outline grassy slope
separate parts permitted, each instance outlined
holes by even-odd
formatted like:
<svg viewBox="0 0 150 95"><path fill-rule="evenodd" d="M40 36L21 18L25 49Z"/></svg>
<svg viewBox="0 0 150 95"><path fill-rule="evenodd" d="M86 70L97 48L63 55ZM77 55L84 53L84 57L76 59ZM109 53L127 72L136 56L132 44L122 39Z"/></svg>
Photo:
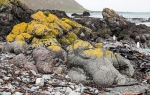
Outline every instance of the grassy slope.
<svg viewBox="0 0 150 95"><path fill-rule="evenodd" d="M57 10L62 10L68 12L82 12L87 9L84 8L74 0L19 0L23 2L21 3L24 3L30 8L34 10L41 9L47 9L54 10L52 9Z"/></svg>

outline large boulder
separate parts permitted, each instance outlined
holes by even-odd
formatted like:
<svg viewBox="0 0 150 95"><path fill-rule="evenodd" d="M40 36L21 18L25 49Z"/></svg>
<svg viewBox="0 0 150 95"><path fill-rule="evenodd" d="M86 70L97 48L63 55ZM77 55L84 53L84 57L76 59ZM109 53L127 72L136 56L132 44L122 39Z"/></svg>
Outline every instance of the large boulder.
<svg viewBox="0 0 150 95"><path fill-rule="evenodd" d="M62 49L60 48L62 47L54 47L50 49L47 49L43 47L37 47L39 48L35 48L33 52L33 58L36 63L36 66L39 72L42 73L53 73L54 67L57 63L62 64L66 62L67 60L66 52Z"/></svg>
<svg viewBox="0 0 150 95"><path fill-rule="evenodd" d="M70 52L68 52L69 65L71 65L81 67L93 78L94 82L100 86L107 87L105 86L109 86L115 83L119 85L124 84L126 79L124 75L131 76L133 75L134 71L133 67L129 61L130 60L125 59L121 56L118 54L114 54L110 51L107 50L103 48L95 48L89 43L85 41L80 40L76 40L73 45L71 45L66 49Z"/></svg>
<svg viewBox="0 0 150 95"><path fill-rule="evenodd" d="M113 34L116 34L124 29L128 28L130 25L130 23L126 21L126 19L122 16L121 16L113 10L108 8L104 8L102 12L103 18L107 23L111 30L112 31L117 32Z"/></svg>
<svg viewBox="0 0 150 95"><path fill-rule="evenodd" d="M25 68L33 70L37 73L38 73L36 66L30 62L29 63L29 59L28 61L27 59L24 55L24 53L23 55L22 53L18 55L14 57L14 58L9 61L10 63L14 64L19 67L21 68Z"/></svg>
<svg viewBox="0 0 150 95"><path fill-rule="evenodd" d="M11 31L14 25L15 25L21 22L30 22L32 20L31 15L32 13L33 15L33 11L31 10L26 6L20 2L18 1L14 1L2 0L6 2L4 3L5 2L0 2L0 35L4 40L5 38L5 36L9 34Z"/></svg>

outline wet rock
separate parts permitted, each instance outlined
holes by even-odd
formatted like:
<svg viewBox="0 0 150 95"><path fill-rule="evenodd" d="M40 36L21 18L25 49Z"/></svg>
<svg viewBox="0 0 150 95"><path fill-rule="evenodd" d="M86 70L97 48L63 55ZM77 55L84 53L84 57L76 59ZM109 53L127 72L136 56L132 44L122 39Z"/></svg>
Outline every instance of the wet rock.
<svg viewBox="0 0 150 95"><path fill-rule="evenodd" d="M83 16L90 16L90 13L88 11L84 11L83 14Z"/></svg>

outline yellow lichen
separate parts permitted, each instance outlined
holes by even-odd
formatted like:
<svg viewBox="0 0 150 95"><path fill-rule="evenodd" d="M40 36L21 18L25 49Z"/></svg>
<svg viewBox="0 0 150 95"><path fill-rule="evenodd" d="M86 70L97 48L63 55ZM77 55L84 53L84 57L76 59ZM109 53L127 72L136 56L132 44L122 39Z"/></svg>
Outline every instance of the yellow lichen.
<svg viewBox="0 0 150 95"><path fill-rule="evenodd" d="M46 22L46 17L42 11L38 11L38 12L34 14L31 16L34 20L44 22Z"/></svg>
<svg viewBox="0 0 150 95"><path fill-rule="evenodd" d="M94 46L97 48L102 48L103 47L103 43L96 43Z"/></svg>
<svg viewBox="0 0 150 95"><path fill-rule="evenodd" d="M100 57L102 57L103 53L99 48L97 48L93 49L85 50L84 53L85 54L89 56Z"/></svg>
<svg viewBox="0 0 150 95"><path fill-rule="evenodd" d="M33 36L27 33L22 33L23 37L27 39L33 38L31 37Z"/></svg>
<svg viewBox="0 0 150 95"><path fill-rule="evenodd" d="M59 31L57 29L53 29L51 32L52 32L52 34L56 36L59 35Z"/></svg>
<svg viewBox="0 0 150 95"><path fill-rule="evenodd" d="M60 20L60 21L55 22L66 32L67 30L67 32L73 29L72 28L69 24L68 24L63 21Z"/></svg>
<svg viewBox="0 0 150 95"><path fill-rule="evenodd" d="M34 47L45 46L43 47L54 46L60 46L60 45L56 39L55 38L43 39L39 39L35 37L34 37L32 41L32 46Z"/></svg>
<svg viewBox="0 0 150 95"><path fill-rule="evenodd" d="M69 47L70 50L81 49L85 50L83 49L90 49L94 47L88 42L80 40L76 40L73 44L73 45Z"/></svg>
<svg viewBox="0 0 150 95"><path fill-rule="evenodd" d="M105 50L105 57L108 58L114 58L115 56L113 52L108 50Z"/></svg>
<svg viewBox="0 0 150 95"><path fill-rule="evenodd" d="M57 51L61 50L61 47L59 46L55 46L51 45L53 46L48 46L48 50L49 49L53 51Z"/></svg>
<svg viewBox="0 0 150 95"><path fill-rule="evenodd" d="M59 36L57 35L62 36L63 32L63 30L58 26L59 25L55 23L51 23L47 26L51 29L53 30L51 31L53 35L57 36Z"/></svg>
<svg viewBox="0 0 150 95"><path fill-rule="evenodd" d="M45 36L50 34L51 28L50 30L47 26L40 24L34 24L33 29L34 29L32 33L34 33L31 35L37 36L41 36L39 37Z"/></svg>
<svg viewBox="0 0 150 95"><path fill-rule="evenodd" d="M60 40L60 43L63 44L68 44L66 45L72 44L64 37L63 36Z"/></svg>
<svg viewBox="0 0 150 95"><path fill-rule="evenodd" d="M27 23L23 22L14 26L12 31L10 32L13 34L17 35L25 32L27 27Z"/></svg>
<svg viewBox="0 0 150 95"><path fill-rule="evenodd" d="M46 17L47 22L51 23L55 23L53 22L60 19L56 18L58 17L53 14L49 14L47 18Z"/></svg>
<svg viewBox="0 0 150 95"><path fill-rule="evenodd" d="M63 21L68 24L75 28L80 27L82 27L82 25L74 21L67 18L62 18L62 22Z"/></svg>
<svg viewBox="0 0 150 95"><path fill-rule="evenodd" d="M7 41L9 42L13 42L16 36L17 35L15 35L11 33L7 36Z"/></svg>
<svg viewBox="0 0 150 95"><path fill-rule="evenodd" d="M69 33L68 34L68 38L67 38L70 43L72 43L79 38L77 36L75 33L71 32Z"/></svg>
<svg viewBox="0 0 150 95"><path fill-rule="evenodd" d="M71 31L72 32L76 34L78 34L79 33L81 28L76 28Z"/></svg>
<svg viewBox="0 0 150 95"><path fill-rule="evenodd" d="M18 41L24 41L24 38L22 34L20 34L16 36L15 40Z"/></svg>

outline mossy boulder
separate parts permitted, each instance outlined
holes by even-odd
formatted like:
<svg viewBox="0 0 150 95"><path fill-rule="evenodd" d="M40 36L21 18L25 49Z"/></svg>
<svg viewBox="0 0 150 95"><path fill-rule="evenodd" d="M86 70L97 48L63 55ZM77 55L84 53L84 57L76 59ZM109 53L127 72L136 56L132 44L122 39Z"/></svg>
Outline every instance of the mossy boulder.
<svg viewBox="0 0 150 95"><path fill-rule="evenodd" d="M80 40L76 40L76 41L66 49L70 52L68 52L69 65L71 66L75 66L80 67L83 69L91 76L95 83L99 85L104 87L109 86L115 83L119 85L122 84L124 84L126 79L124 75L132 76L134 72L134 71L133 67L129 61L130 60L125 59L120 55L118 54L116 55L112 52L106 49L102 48L96 48L94 47L88 42Z"/></svg>

